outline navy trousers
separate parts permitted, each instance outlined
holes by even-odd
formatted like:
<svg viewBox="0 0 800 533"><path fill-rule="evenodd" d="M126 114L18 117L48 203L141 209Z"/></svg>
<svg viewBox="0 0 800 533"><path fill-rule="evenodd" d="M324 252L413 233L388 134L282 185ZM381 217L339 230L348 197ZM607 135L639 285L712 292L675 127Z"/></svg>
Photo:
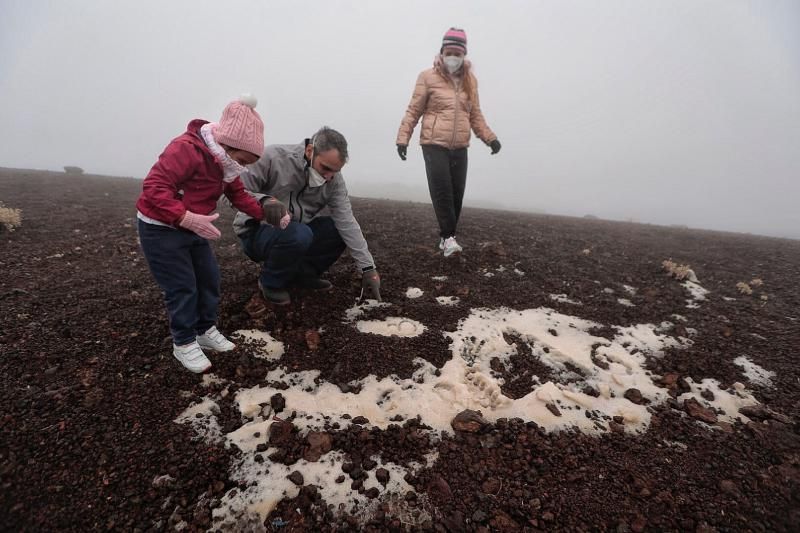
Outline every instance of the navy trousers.
<svg viewBox="0 0 800 533"><path fill-rule="evenodd" d="M194 341L197 335L203 333L216 323L220 296L220 273L217 261L207 240L194 233L169 227L151 224L138 220L138 227L141 246L151 271L157 283L162 290L169 317L169 323L174 344L183 345Z"/></svg>
<svg viewBox="0 0 800 533"><path fill-rule="evenodd" d="M345 250L346 246L330 217L318 217L307 224L291 221L284 231L263 223L240 238L245 254L254 261L262 263L260 281L263 286L278 289L287 287L300 277L318 277L329 269Z"/></svg>

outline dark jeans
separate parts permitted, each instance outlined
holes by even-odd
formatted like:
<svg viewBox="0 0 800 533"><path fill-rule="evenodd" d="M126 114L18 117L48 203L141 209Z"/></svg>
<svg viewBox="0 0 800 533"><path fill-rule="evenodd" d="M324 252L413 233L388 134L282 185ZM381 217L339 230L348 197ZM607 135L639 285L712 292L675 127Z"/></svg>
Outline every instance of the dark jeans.
<svg viewBox="0 0 800 533"><path fill-rule="evenodd" d="M170 328L174 343L178 345L187 344L195 340L197 334L203 333L216 323L218 306L220 295L220 271L215 257L207 240L191 232L164 226L149 224L139 220L138 229L142 249L154 278L162 290L169 317Z"/></svg>
<svg viewBox="0 0 800 533"><path fill-rule="evenodd" d="M430 195L440 229L440 236L446 238L455 235L457 226L461 211L468 167L467 148L452 150L436 145L424 145L422 146Z"/></svg>
<svg viewBox="0 0 800 533"><path fill-rule="evenodd" d="M286 287L300 277L318 277L330 268L343 252L346 247L331 217L319 217L306 224L293 221L283 230L264 224L242 236L241 241L245 254L254 261L263 263L259 280L263 286L277 289Z"/></svg>

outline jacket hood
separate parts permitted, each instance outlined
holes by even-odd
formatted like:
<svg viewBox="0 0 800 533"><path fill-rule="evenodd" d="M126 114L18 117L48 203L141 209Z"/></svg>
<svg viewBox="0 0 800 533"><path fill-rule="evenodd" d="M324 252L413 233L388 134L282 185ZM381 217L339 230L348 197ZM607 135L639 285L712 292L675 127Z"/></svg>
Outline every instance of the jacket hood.
<svg viewBox="0 0 800 533"><path fill-rule="evenodd" d="M185 136L187 140L193 144L200 146L207 149L205 142L202 138L200 130L201 127L210 122L202 119L194 119L188 123Z"/></svg>

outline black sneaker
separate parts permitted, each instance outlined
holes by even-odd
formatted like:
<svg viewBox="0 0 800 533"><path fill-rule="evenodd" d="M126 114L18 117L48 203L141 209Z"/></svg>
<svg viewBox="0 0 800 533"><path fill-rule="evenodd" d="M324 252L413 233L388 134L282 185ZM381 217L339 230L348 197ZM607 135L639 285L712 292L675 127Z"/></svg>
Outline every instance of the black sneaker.
<svg viewBox="0 0 800 533"><path fill-rule="evenodd" d="M264 297L267 301L276 305L288 305L292 302L288 291L278 288L264 287L259 279L258 285Z"/></svg>
<svg viewBox="0 0 800 533"><path fill-rule="evenodd" d="M319 291L327 291L332 289L334 287L330 281L321 278L315 277L302 277L304 278L299 278L296 284L298 287L310 290Z"/></svg>

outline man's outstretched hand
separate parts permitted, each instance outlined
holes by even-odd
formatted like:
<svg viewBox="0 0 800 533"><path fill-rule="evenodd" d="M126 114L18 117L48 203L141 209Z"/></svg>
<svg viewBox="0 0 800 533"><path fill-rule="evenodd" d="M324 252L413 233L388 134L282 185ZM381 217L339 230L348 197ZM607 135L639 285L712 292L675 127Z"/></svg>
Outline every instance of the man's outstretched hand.
<svg viewBox="0 0 800 533"><path fill-rule="evenodd" d="M372 269L362 273L362 284L361 299L371 298L381 302L380 289L380 275L376 269Z"/></svg>

